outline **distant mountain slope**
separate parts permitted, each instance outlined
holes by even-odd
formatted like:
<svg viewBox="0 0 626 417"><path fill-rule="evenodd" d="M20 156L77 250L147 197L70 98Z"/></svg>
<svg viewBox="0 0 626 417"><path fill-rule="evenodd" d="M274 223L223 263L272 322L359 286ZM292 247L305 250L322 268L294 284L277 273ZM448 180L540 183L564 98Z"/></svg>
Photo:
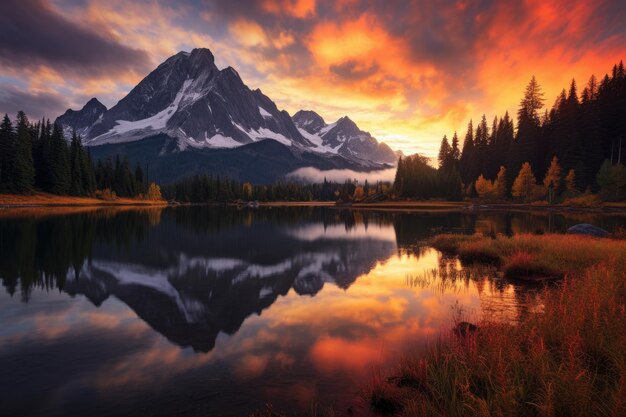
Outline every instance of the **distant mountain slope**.
<svg viewBox="0 0 626 417"><path fill-rule="evenodd" d="M221 148L217 149L207 148L195 149L191 152L178 150L176 140L163 133L137 141L94 146L89 149L94 159L114 158L119 154L127 156L133 165L138 163L148 168L149 180L164 184L170 183L180 179L198 174L209 173L213 175L225 175L237 180L260 184L273 183L299 168L312 167L322 170L339 169L358 169L366 172L368 167L357 166L339 155L321 155L314 152L297 150L272 140L268 140L252 143L236 148ZM368 168L375 169L377 165L373 164Z"/></svg>
<svg viewBox="0 0 626 417"><path fill-rule="evenodd" d="M302 135L317 146L351 159L358 158L358 159L393 164L397 161L398 156L386 143L380 143L367 132L360 130L356 124L346 116L329 125L325 123L324 119L314 111L306 110L301 110L294 115L292 119Z"/></svg>
<svg viewBox="0 0 626 417"><path fill-rule="evenodd" d="M219 165L221 170L240 172L240 178L249 178L245 166L236 166L246 157L237 157L237 153L249 151L245 146L269 139L292 151L279 153L287 159L270 158L276 163L285 167L271 168L266 176L271 177L291 166L335 166L362 171L382 169L394 164L398 158L390 148L359 129L347 116L328 126L321 117L313 112L298 112L293 120L287 112L279 110L274 102L259 90L252 90L245 85L236 71L230 67L220 70L216 67L213 54L207 49L195 49L190 52L181 52L169 58L148 75L120 101L108 110L96 99L92 99L79 111L70 110L56 119L66 133L76 130L82 137L85 144L93 148L104 146L101 151L94 150L94 154L112 154L135 150L146 146L144 139L157 136L164 140L162 135L168 136L168 152L156 156L164 156L165 160L155 164L163 173L157 172L164 178L173 178L189 174L181 167L169 164L193 161L193 173ZM209 157L215 151L232 149L221 156L227 158L219 163ZM179 174L166 174L165 171L177 169ZM139 141L143 142L136 146L126 146ZM135 160L146 159L137 154ZM211 161L200 161L205 156Z"/></svg>
<svg viewBox="0 0 626 417"><path fill-rule="evenodd" d="M102 117L107 110L106 106L99 102L96 98L91 98L84 106L81 110L76 111L69 109L61 116L57 118L56 122L64 127L64 131L66 138L70 139L73 129L79 135L86 138L89 134L93 126L101 121Z"/></svg>

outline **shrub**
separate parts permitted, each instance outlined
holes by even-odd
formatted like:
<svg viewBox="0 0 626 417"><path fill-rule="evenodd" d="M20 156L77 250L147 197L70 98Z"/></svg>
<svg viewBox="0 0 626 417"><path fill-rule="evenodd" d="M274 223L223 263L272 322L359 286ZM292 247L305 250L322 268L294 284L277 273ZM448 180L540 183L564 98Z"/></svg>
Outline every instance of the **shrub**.
<svg viewBox="0 0 626 417"><path fill-rule="evenodd" d="M538 260L536 256L524 251L519 251L508 257L503 266L504 276L511 279L518 279L522 280L535 281L559 277L559 274L555 272L548 266Z"/></svg>
<svg viewBox="0 0 626 417"><path fill-rule="evenodd" d="M601 203L600 199L597 195L591 194L587 194L575 197L565 198L561 204L561 205L565 206L576 207L599 207Z"/></svg>
<svg viewBox="0 0 626 417"><path fill-rule="evenodd" d="M107 188L103 190L96 190L94 194L95 198L97 198L106 201L114 201L118 198L115 192L108 188Z"/></svg>
<svg viewBox="0 0 626 417"><path fill-rule="evenodd" d="M458 254L459 249L461 244L465 242L475 241L481 239L481 237L477 235L446 234L441 234L433 237L430 241L430 245L436 249L442 252L450 254Z"/></svg>
<svg viewBox="0 0 626 417"><path fill-rule="evenodd" d="M493 246L486 244L482 241L476 241L474 242L466 242L460 246L458 253L462 262L466 264L476 263L491 264L500 264L500 256Z"/></svg>

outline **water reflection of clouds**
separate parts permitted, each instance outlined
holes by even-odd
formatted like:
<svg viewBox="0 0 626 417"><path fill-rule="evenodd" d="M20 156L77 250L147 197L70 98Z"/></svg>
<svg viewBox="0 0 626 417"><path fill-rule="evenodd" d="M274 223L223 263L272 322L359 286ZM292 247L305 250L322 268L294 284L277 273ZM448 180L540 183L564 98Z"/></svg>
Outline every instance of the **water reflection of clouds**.
<svg viewBox="0 0 626 417"><path fill-rule="evenodd" d="M381 225L371 224L367 225L363 223L356 223L350 227L343 225L334 225L312 224L291 229L287 232L292 236L300 240L313 242L314 241L324 239L373 239L396 242L396 235L395 230L392 225Z"/></svg>
<svg viewBox="0 0 626 417"><path fill-rule="evenodd" d="M491 280L460 279L449 285L441 285L442 277L437 275L433 285L408 286L407 275L450 266L438 252L425 247L416 254L398 250L395 227L359 222L349 226L317 224L277 229L271 240L286 246L270 259L257 256L254 245L232 237L232 241L245 246L244 251L233 245L214 246L218 253L203 249L199 240L197 252L170 244L169 264L158 266L130 253L119 258L103 251L82 269L78 280L70 273L68 284L75 286L70 294L80 294L71 300L66 294L34 292L29 304L13 310L9 307L20 300L1 299L3 320L12 323L1 330L0 361L7 361L9 353L40 342L40 351L67 349L63 357L80 352L80 372L56 376L60 386L81 385L81 390L121 394L134 391L192 393L202 399L211 392L213 402L227 408L242 405L240 396L228 397L224 391L235 388L249 397L245 403L263 405L270 397L277 405L295 402L304 408L321 396L329 400L345 396L341 389L370 375L372 366L392 364L400 353L438 337L442 328L450 328L455 304L472 311L488 303L510 308L516 295L512 286L497 285ZM96 308L80 293L96 301ZM323 288L317 286L315 279L321 279Z"/></svg>

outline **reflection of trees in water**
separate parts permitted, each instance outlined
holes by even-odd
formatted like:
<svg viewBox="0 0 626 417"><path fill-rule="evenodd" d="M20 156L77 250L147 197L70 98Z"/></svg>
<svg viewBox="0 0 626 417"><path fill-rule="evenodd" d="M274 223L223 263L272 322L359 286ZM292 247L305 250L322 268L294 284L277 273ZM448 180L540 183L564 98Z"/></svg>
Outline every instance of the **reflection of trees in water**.
<svg viewBox="0 0 626 417"><path fill-rule="evenodd" d="M300 213L290 210L237 210L225 208L187 207L180 210L166 209L157 217L151 212L123 211L111 216L110 212L35 219L23 219L0 222L0 243L4 249L11 243L11 250L3 251L0 260L0 276L11 295L20 285L23 300L27 301L33 288L59 288L71 295L82 294L98 307L112 295L125 303L153 328L175 343L203 351L211 350L219 332L235 333L250 314L259 313L293 288L297 294L314 296L328 281L345 290L361 275L370 271L376 262L389 258L395 250L395 243L386 237L380 240L374 232L371 238L346 238L333 232L326 236L309 238L294 232L302 229L302 224L311 223L321 230L323 218L327 227L340 224L349 228L388 223L383 216L372 213L355 216L352 212L304 210ZM299 227L284 227L285 223L292 224Z"/></svg>
<svg viewBox="0 0 626 417"><path fill-rule="evenodd" d="M79 272L86 260L90 258L94 244L103 243L113 244L119 248L129 248L133 242L142 240L150 227L155 224L155 214L149 211L139 210L128 210L111 215L109 211L98 211L73 215L32 219L26 218L0 219L0 276L8 293L14 295L19 281L22 298L27 302L32 286L47 289L62 288L69 271Z"/></svg>
<svg viewBox="0 0 626 417"><path fill-rule="evenodd" d="M541 308L544 288L550 288L543 284L537 284L519 283L505 279L496 267L478 264L462 265L457 257L439 254L438 267L416 274L408 274L405 280L407 287L419 289L427 289L442 294L452 294L470 290L474 285L480 299L480 312L483 320L492 321L520 321L531 312Z"/></svg>
<svg viewBox="0 0 626 417"><path fill-rule="evenodd" d="M507 235L526 233L538 234L549 233L561 233L566 231L570 227L576 224L583 223L589 223L610 230L614 230L618 225L626 223L626 218L617 216L610 216L599 213L567 212L557 212L546 210L523 210L518 211L479 212L476 216L476 232L487 234L495 234L499 233Z"/></svg>
<svg viewBox="0 0 626 417"><path fill-rule="evenodd" d="M443 232L452 232L496 234L559 232L579 222L588 222L612 230L626 221L623 217L575 213L554 213L543 210L512 212L457 212L439 213L433 212L403 213L351 210L317 207L248 208L236 209L229 207L180 207L164 209L103 209L98 211L62 216L34 218L0 218L0 277L9 294L14 294L18 288L26 301L33 286L50 289L56 287L62 288L69 271L79 272L84 263L91 257L95 246L101 251L114 251L136 249L137 244L145 241L150 230L161 227L164 221L170 232L151 238L152 247L142 246L143 254L132 254L144 257L143 261L166 267L177 254L170 252L168 256L154 257L154 249L169 245L172 240L183 247L191 244L177 240L177 228L186 229L201 237L210 234L217 234L237 228L265 225L269 231L276 226L295 226L322 224L326 227L342 224L346 230L393 225L399 252L411 252L418 255L423 252L428 236ZM256 237L243 236L254 244L245 245L249 256L256 255L264 260L279 259L292 249L283 245L284 241L279 235L272 244L265 244L263 233ZM219 242L214 249L219 253Z"/></svg>

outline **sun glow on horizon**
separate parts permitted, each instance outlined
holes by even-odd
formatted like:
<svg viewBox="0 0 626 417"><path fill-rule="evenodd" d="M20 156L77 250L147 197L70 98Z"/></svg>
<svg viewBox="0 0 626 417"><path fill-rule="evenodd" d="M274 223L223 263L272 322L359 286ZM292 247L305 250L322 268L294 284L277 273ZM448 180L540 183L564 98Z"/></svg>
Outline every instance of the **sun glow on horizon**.
<svg viewBox="0 0 626 417"><path fill-rule="evenodd" d="M21 107L33 118L48 117L53 119L69 108L79 108L94 95L110 108L157 65L179 51L202 47L212 49L219 67L233 66L251 89L258 88L291 114L301 109L315 110L329 123L347 114L360 128L406 154L417 153L435 157L443 134L450 136L456 131L462 138L469 120L477 121L485 113L489 122L506 111L515 116L525 85L534 74L544 90L547 107L573 78L583 86L592 74L600 78L626 55L626 10L615 0L584 2L526 0L515 4L492 1L383 2L372 4L359 0L333 2L322 0L253 0L244 4L207 1L189 1L180 3L115 0L105 3L88 0L31 0L23 2L4 17L20 23L33 36L26 40L9 35L0 53L0 112L14 113ZM36 23L35 18L51 22L46 29Z"/></svg>

